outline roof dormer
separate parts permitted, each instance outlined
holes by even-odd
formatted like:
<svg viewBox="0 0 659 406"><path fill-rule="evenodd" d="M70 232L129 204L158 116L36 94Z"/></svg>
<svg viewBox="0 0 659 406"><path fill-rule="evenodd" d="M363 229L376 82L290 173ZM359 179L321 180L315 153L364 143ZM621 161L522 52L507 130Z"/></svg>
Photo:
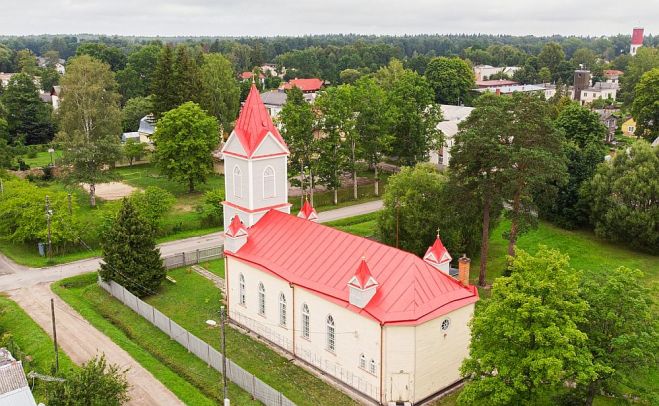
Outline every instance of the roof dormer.
<svg viewBox="0 0 659 406"><path fill-rule="evenodd" d="M305 201L300 211L297 216L297 217L305 219L311 221L318 222L318 215L316 211L307 199L305 199Z"/></svg>
<svg viewBox="0 0 659 406"><path fill-rule="evenodd" d="M349 303L360 308L366 307L376 293L378 285L378 283L372 275L364 257L362 257L360 264L354 276L348 281L349 293Z"/></svg>
<svg viewBox="0 0 659 406"><path fill-rule="evenodd" d="M443 244L439 236L439 232L438 231L435 242L429 247L426 253L423 258L427 263L444 273L449 275L450 269L450 263L452 259L448 251Z"/></svg>
<svg viewBox="0 0 659 406"><path fill-rule="evenodd" d="M247 241L248 234L248 230L240 219L237 213L233 218L228 228L225 233L225 243L224 247L225 251L228 251L234 253L238 251Z"/></svg>

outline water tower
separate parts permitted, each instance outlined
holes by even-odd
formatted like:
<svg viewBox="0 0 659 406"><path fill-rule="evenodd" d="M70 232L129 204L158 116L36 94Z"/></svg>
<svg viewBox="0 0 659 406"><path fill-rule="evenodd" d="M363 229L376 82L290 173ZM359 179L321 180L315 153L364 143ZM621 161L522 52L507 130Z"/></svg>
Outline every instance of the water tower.
<svg viewBox="0 0 659 406"><path fill-rule="evenodd" d="M638 48L640 48L641 47L643 43L643 39L644 29L639 27L637 27L633 29L633 31L631 41L630 50L630 54L631 56L635 56L637 52Z"/></svg>
<svg viewBox="0 0 659 406"><path fill-rule="evenodd" d="M574 100L581 101L581 92L586 89L590 87L591 83L591 74L589 70L578 69L580 70L575 70L574 75L574 79L573 83L574 89Z"/></svg>

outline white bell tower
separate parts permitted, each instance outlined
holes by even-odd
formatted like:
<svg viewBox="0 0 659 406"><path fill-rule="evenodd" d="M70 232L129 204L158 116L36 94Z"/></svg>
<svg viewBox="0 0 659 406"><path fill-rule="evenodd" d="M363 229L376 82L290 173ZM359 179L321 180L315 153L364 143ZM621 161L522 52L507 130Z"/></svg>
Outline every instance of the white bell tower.
<svg viewBox="0 0 659 406"><path fill-rule="evenodd" d="M274 209L290 214L290 206L288 199L287 162L289 151L286 144L273 123L263 103L256 86L252 85L250 92L243 106L235 127L224 146L222 152L224 159L225 185L225 200L223 204L225 230L237 214L246 227L251 227L269 210Z"/></svg>

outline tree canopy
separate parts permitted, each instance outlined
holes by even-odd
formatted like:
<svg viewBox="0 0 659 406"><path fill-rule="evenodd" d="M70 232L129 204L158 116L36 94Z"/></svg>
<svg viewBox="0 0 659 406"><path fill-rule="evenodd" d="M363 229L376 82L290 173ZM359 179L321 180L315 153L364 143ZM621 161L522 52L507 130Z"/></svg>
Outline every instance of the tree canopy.
<svg viewBox="0 0 659 406"><path fill-rule="evenodd" d="M635 119L637 127L635 133L638 136L642 137L651 142L659 136L659 63L657 67L643 74L639 82L635 88L635 97L632 106L632 113Z"/></svg>
<svg viewBox="0 0 659 406"><path fill-rule="evenodd" d="M55 134L48 106L40 100L37 87L30 76L24 73L13 75L0 99L7 111L7 129L9 133L9 143L42 144L50 142Z"/></svg>
<svg viewBox="0 0 659 406"><path fill-rule="evenodd" d="M230 62L224 57L218 54L206 54L201 69L201 74L203 93L200 103L201 107L217 119L223 132L229 132L238 113L240 105L239 102L240 90L233 70Z"/></svg>
<svg viewBox="0 0 659 406"><path fill-rule="evenodd" d="M439 57L431 60L425 70L425 76L429 83L435 91L435 99L437 103L456 105L470 101L470 93L475 86L475 80L473 71L469 63L457 57L445 58L447 57Z"/></svg>

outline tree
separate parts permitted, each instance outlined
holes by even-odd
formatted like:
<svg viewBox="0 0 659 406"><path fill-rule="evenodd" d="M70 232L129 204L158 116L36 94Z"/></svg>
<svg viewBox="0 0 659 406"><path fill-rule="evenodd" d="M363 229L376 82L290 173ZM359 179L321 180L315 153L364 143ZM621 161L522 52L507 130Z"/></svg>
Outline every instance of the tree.
<svg viewBox="0 0 659 406"><path fill-rule="evenodd" d="M223 132L227 132L231 130L232 124L238 113L240 105L239 103L240 91L235 75L230 62L224 56L217 54L208 54L204 56L204 62L201 68L201 76L203 84L203 92L200 104L202 108L217 119Z"/></svg>
<svg viewBox="0 0 659 406"><path fill-rule="evenodd" d="M48 50L42 55L45 59L45 64L47 67L54 68L59 62L60 56L58 51L56 50Z"/></svg>
<svg viewBox="0 0 659 406"><path fill-rule="evenodd" d="M362 75L362 74L359 70L348 68L350 69L345 69L340 72L339 75L340 80L342 84L354 84Z"/></svg>
<svg viewBox="0 0 659 406"><path fill-rule="evenodd" d="M119 88L124 101L128 100L135 97L143 97L148 96L152 88L152 82L162 49L160 45L151 44L143 46L128 55L126 68L117 72L117 80L119 84Z"/></svg>
<svg viewBox="0 0 659 406"><path fill-rule="evenodd" d="M577 103L572 102L562 109L556 120L556 126L563 131L567 140L575 142L580 148L584 148L585 146L593 143L600 144L604 142L606 134L606 128L601 122L597 113L591 111L587 108L581 106Z"/></svg>
<svg viewBox="0 0 659 406"><path fill-rule="evenodd" d="M104 354L92 359L83 364L81 368L66 373L64 382L51 382L47 391L47 404L53 406L98 405L119 406L127 403L130 399L128 392L130 386L126 376L127 370L121 370L119 365L108 365Z"/></svg>
<svg viewBox="0 0 659 406"><path fill-rule="evenodd" d="M509 117L507 113L508 102L504 98L491 94L487 94L477 98L476 107L464 122L454 139L454 144L451 150L451 169L449 173L452 183L456 186L456 192L462 191L462 201L478 200L478 205L481 209L481 240L479 285L484 286L486 277L486 269L489 246L489 234L491 227L495 224L501 213L503 202L503 188L507 181L508 172L501 169L509 167L509 152L506 146L508 138Z"/></svg>
<svg viewBox="0 0 659 406"><path fill-rule="evenodd" d="M125 68L127 58L126 57L122 50L114 46L109 46L99 42L84 42L78 46L76 50L76 56L87 55L92 57L99 61L103 62L109 65L110 69L115 72Z"/></svg>
<svg viewBox="0 0 659 406"><path fill-rule="evenodd" d="M195 102L187 102L163 115L157 123L156 130L152 137L155 147L155 162L163 174L174 181L187 183L189 192L193 192L196 184L204 183L213 170L212 153L219 143L219 129L217 121L214 117L208 115Z"/></svg>
<svg viewBox="0 0 659 406"><path fill-rule="evenodd" d="M12 50L3 44L0 44L0 72L10 72L14 71L14 55Z"/></svg>
<svg viewBox="0 0 659 406"><path fill-rule="evenodd" d="M119 107L120 96L116 90L117 86L108 65L84 54L69 61L66 74L62 77L62 88L63 96L59 111L61 132L57 135L57 141L62 143L64 161L71 166L70 180L89 184L90 204L93 208L96 204L95 189L96 184L109 177L105 167L113 164L122 156L119 135L121 131L121 111Z"/></svg>
<svg viewBox="0 0 659 406"><path fill-rule="evenodd" d="M621 93L620 97L626 106L632 106L633 102L635 99L635 90L637 85L640 81L643 74L659 66L659 49L648 47L642 47L638 49L636 56L632 57L623 76L620 78Z"/></svg>
<svg viewBox="0 0 659 406"><path fill-rule="evenodd" d="M470 93L475 86L475 81L473 71L470 65L463 60L457 57L448 58L444 57L439 57L431 60L425 71L425 77L434 90L436 102L444 104L451 104L456 105L467 102L470 98Z"/></svg>
<svg viewBox="0 0 659 406"><path fill-rule="evenodd" d="M189 101L200 102L202 98L203 87L200 69L196 61L187 46L183 45L177 47L173 65L173 75L171 79L173 83L174 99L177 106Z"/></svg>
<svg viewBox="0 0 659 406"><path fill-rule="evenodd" d="M135 160L140 160L144 155L146 150L145 148L145 144L134 138L129 138L125 143L123 147L123 153L126 158L129 159L129 165L132 166Z"/></svg>
<svg viewBox="0 0 659 406"><path fill-rule="evenodd" d="M585 183L582 195L590 205L591 220L597 235L615 242L623 242L633 247L651 252L659 251L659 231L657 227L659 223L659 179L656 175L659 171L659 148L654 148L641 139L624 151L619 151L611 162L606 162L599 165L592 179Z"/></svg>
<svg viewBox="0 0 659 406"><path fill-rule="evenodd" d="M48 107L40 100L37 89L31 77L24 73L13 75L8 84L7 89L3 92L1 100L8 112L7 117L8 130L10 135L9 143L14 143L24 138L24 142L28 144L42 144L47 143L52 140L54 133L54 129L52 124Z"/></svg>
<svg viewBox="0 0 659 406"><path fill-rule="evenodd" d="M7 139L0 136L0 171L3 169L8 169L12 167L13 161L15 156L14 151L12 147L8 145ZM0 132L3 124L4 119L0 119Z"/></svg>
<svg viewBox="0 0 659 406"><path fill-rule="evenodd" d="M511 220L511 226L507 236L509 241L508 250L508 256L515 256L515 247L518 236L529 228L536 225L537 202L533 192L541 189L545 196L555 192L551 187L552 183L559 183L565 176L566 171L564 159L561 155L562 135L555 130L548 113L548 106L545 101L534 95L518 93L509 98L510 106L506 108L509 116L508 125L503 130L508 134L509 158L507 169L510 173L508 177L509 181L505 186L511 202L511 208L508 213Z"/></svg>
<svg viewBox="0 0 659 406"><path fill-rule="evenodd" d="M598 57L596 53L592 50L588 48L578 48L572 56L573 65L578 67L581 65L585 69L591 70L595 68Z"/></svg>
<svg viewBox="0 0 659 406"><path fill-rule="evenodd" d="M392 125L391 109L387 102L386 92L371 78L363 78L356 81L354 92L354 99L356 114L355 130L359 137L360 143L360 154L374 171L375 183L375 195L379 197L379 185L378 166L384 156L392 151L391 147L394 141L391 131Z"/></svg>
<svg viewBox="0 0 659 406"><path fill-rule="evenodd" d="M150 97L136 97L128 100L122 110L122 128L124 132L133 132L138 130L140 121L143 117L153 112L153 97L149 96Z"/></svg>
<svg viewBox="0 0 659 406"><path fill-rule="evenodd" d="M172 47L168 45L163 48L154 73L152 79L152 85L151 92L154 96L153 105L154 103L154 114L156 118L160 118L162 114L178 106L178 99L175 93L176 89L173 78L174 74L173 67L174 56Z"/></svg>
<svg viewBox="0 0 659 406"><path fill-rule="evenodd" d="M637 126L635 133L637 136L642 137L651 142L659 136L659 66L645 73L644 73L635 89L635 97L632 106L632 115L634 116Z"/></svg>
<svg viewBox="0 0 659 406"><path fill-rule="evenodd" d="M130 200L141 217L148 222L154 231L159 230L163 216L169 212L176 200L173 194L161 188L154 186L149 186L143 191L137 191L130 195Z"/></svg>
<svg viewBox="0 0 659 406"><path fill-rule="evenodd" d="M60 75L54 68L46 67L41 67L36 69L36 73L38 76L41 87L44 91L49 92L53 86L58 85L60 79Z"/></svg>
<svg viewBox="0 0 659 406"><path fill-rule="evenodd" d="M294 87L287 91L287 100L278 116L278 120L281 126L281 133L289 148L291 165L289 169L289 176L301 175L301 188L304 195L305 191L305 180L306 172L305 168L309 168L309 185L312 202L313 204L313 180L316 174L316 163L314 158L317 157L319 140L316 140L314 133L315 121L316 119L310 103L305 100L302 92L299 88Z"/></svg>
<svg viewBox="0 0 659 406"><path fill-rule="evenodd" d="M539 79L541 83L549 83L552 81L552 77L551 72L548 67L542 67L538 73L538 79Z"/></svg>
<svg viewBox="0 0 659 406"><path fill-rule="evenodd" d="M29 75L33 75L36 71L37 67L37 63L35 54L31 50L27 49L23 49L16 52L16 65L19 72L25 73Z"/></svg>
<svg viewBox="0 0 659 406"><path fill-rule="evenodd" d="M542 50L538 56L538 65L540 68L547 67L555 76L558 71L558 67L561 62L565 59L565 54L563 49L560 44L554 42L550 42L545 45Z"/></svg>
<svg viewBox="0 0 659 406"><path fill-rule="evenodd" d="M225 199L225 193L223 189L215 189L205 192L204 195L203 202L201 206L197 208L202 217L202 223L207 226L211 227L222 226L223 218L223 205L222 203Z"/></svg>
<svg viewBox="0 0 659 406"><path fill-rule="evenodd" d="M578 324L584 322L588 305L579 294L580 273L568 267L569 258L555 250L542 247L534 257L521 250L513 260L511 276L498 278L494 281L490 299L483 300L472 321L472 338L469 356L463 363L461 371L467 382L458 399L460 404L487 404L491 405L536 404L545 396L563 388L566 382L585 383L596 376L587 346L587 335L579 330Z"/></svg>
<svg viewBox="0 0 659 406"><path fill-rule="evenodd" d="M166 276L166 270L162 262L159 249L155 246L154 231L149 222L140 215L130 200L124 197L121 207L114 220L112 225L101 242L103 262L100 267L99 274L104 281L114 280L135 295L141 297L154 294Z"/></svg>
<svg viewBox="0 0 659 406"><path fill-rule="evenodd" d="M622 267L602 273L590 272L585 279L581 297L590 305L585 318L580 324L580 329L588 335L588 344L598 376L589 382L584 382L580 392L584 395L587 405L592 405L594 396L604 391L608 394L614 394L621 397L629 395L619 389L623 385L635 391L637 396L656 402L657 394L653 394L639 383L637 378L641 370L649 374L649 368L656 367L657 357L659 350L659 334L656 317L653 312L654 301L650 289L646 288L642 271Z"/></svg>

